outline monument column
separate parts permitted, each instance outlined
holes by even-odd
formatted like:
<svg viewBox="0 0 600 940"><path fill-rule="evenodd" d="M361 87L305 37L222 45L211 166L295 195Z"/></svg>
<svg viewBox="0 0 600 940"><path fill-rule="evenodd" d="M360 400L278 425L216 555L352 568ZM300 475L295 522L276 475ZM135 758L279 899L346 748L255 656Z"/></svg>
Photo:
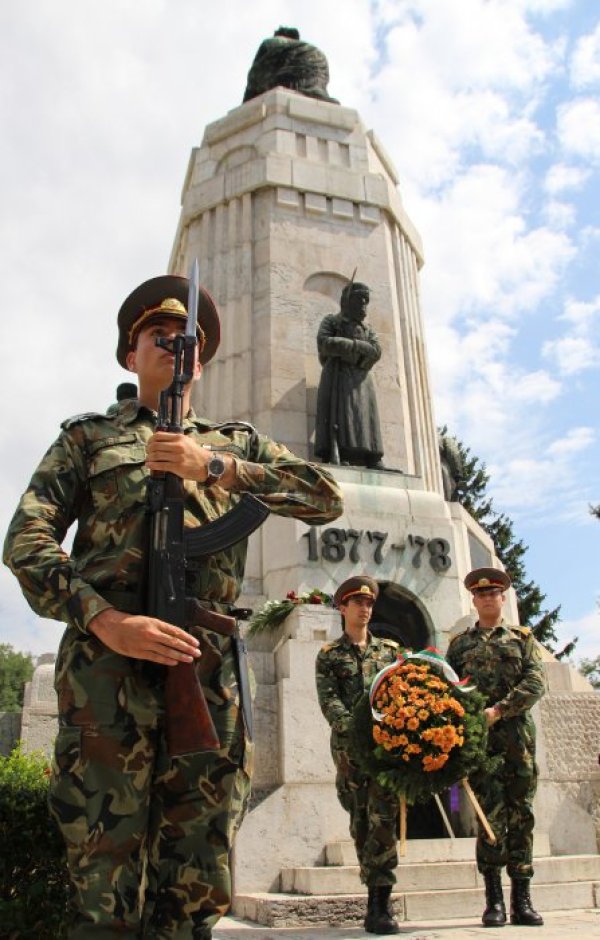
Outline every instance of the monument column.
<svg viewBox="0 0 600 940"><path fill-rule="evenodd" d="M356 268L356 277L370 286L369 322L379 335L384 354L373 373L382 421L386 465L421 479L426 490L442 493L436 431L433 419L418 290L418 272L423 260L420 238L404 210L397 190L397 174L377 137L365 128L356 111L277 87L241 106L207 127L201 147L193 150L183 189L182 213L170 262L171 272L187 271L191 257L199 257L202 280L214 296L222 316L224 334L220 349L199 387L197 409L218 420L233 417L249 421L302 456L313 456L316 398L320 370L315 335L323 315L339 311L340 293Z"/></svg>

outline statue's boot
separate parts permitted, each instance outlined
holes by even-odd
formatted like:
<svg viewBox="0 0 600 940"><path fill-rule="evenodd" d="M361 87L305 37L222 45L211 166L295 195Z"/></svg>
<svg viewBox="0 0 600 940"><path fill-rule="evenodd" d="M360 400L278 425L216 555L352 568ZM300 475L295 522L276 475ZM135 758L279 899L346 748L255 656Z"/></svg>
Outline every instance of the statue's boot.
<svg viewBox="0 0 600 940"><path fill-rule="evenodd" d="M530 880L521 878L517 879L513 877L511 891L511 907L510 920L512 925L533 926L540 926L544 923L541 915L533 909L530 894Z"/></svg>
<svg viewBox="0 0 600 940"><path fill-rule="evenodd" d="M482 916L482 924L486 927L501 927L505 925L507 920L502 888L500 869L495 869L484 872L485 889L486 899L486 907Z"/></svg>
<svg viewBox="0 0 600 940"><path fill-rule="evenodd" d="M364 924L365 932L380 935L400 934L400 928L393 916L390 905L390 898L392 890L392 885L369 886L367 913Z"/></svg>

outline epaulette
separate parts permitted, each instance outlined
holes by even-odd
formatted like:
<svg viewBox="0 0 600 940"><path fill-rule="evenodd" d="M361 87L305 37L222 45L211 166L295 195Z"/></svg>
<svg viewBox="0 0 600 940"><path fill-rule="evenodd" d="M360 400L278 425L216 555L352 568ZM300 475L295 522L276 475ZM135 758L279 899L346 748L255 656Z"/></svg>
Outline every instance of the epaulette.
<svg viewBox="0 0 600 940"><path fill-rule="evenodd" d="M451 638L448 645L449 646L458 639L463 636L464 636L470 632L470 631L471 630L467 629L456 634L452 637Z"/></svg>
<svg viewBox="0 0 600 940"><path fill-rule="evenodd" d="M384 645L389 646L392 648L397 648L401 645L396 641L386 637L381 637L380 640Z"/></svg>
<svg viewBox="0 0 600 940"><path fill-rule="evenodd" d="M64 430L68 430L75 425L90 420L108 419L111 420L115 415L92 412L77 415L66 419L61 424L61 428Z"/></svg>
<svg viewBox="0 0 600 940"><path fill-rule="evenodd" d="M242 421L230 421L216 425L214 429L222 433L227 436L237 432L244 432L248 435L247 448L246 454L242 456L246 459L256 459L260 445L259 434L257 430L252 424Z"/></svg>
<svg viewBox="0 0 600 940"><path fill-rule="evenodd" d="M511 624L510 629L519 633L527 637L532 633L531 628L513 625Z"/></svg>
<svg viewBox="0 0 600 940"><path fill-rule="evenodd" d="M334 641L326 644L322 647L321 648L320 652L322 653L326 653L330 651L338 646L338 641Z"/></svg>

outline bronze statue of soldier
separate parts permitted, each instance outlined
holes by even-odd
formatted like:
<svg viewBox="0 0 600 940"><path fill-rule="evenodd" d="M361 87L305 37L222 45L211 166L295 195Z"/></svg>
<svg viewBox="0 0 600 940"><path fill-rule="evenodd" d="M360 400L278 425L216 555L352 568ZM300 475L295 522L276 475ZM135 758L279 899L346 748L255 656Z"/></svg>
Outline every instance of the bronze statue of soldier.
<svg viewBox="0 0 600 940"><path fill-rule="evenodd" d="M317 337L317 344L322 370L317 399L315 454L325 463L358 465L373 469L382 469L383 448L375 390L371 369L381 357L381 349L376 333L365 321L370 295L369 287L363 283L351 281L342 291L340 313L327 315L320 324Z"/></svg>

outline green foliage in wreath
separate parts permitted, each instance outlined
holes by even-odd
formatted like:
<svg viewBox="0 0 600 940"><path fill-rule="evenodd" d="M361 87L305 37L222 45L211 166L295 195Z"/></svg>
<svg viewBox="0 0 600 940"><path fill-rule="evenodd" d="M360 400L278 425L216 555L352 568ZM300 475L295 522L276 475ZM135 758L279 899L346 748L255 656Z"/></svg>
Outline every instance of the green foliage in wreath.
<svg viewBox="0 0 600 940"><path fill-rule="evenodd" d="M476 691L454 694L465 710L460 720L463 730L461 736L463 744L452 748L443 767L429 772L424 771L422 755L411 754L404 758L403 752L386 750L374 740L374 727L378 724L373 717L368 693L359 699L355 707L349 732L351 757L363 770L385 788L393 791L399 796L404 795L408 804L427 801L460 780L477 772L492 773L499 759L489 757L486 752L488 734L487 723L484 713L485 702L483 696Z"/></svg>

